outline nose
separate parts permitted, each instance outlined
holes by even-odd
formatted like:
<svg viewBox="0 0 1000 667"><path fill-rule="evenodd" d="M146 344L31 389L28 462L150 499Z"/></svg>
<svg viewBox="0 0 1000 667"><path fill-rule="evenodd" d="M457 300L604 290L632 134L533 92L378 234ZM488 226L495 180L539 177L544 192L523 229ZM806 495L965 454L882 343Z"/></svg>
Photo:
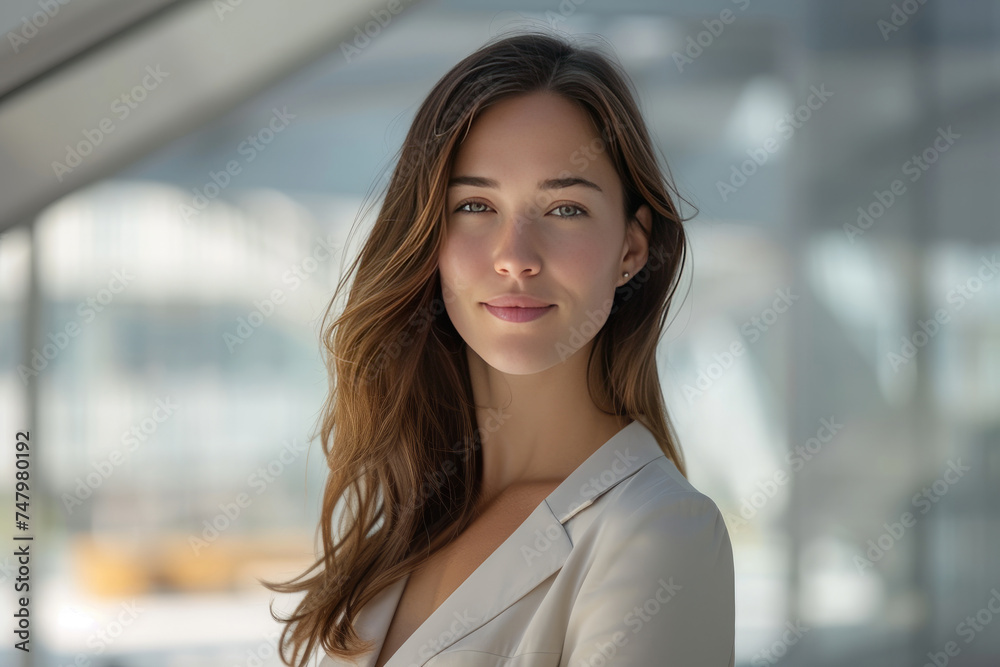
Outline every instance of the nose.
<svg viewBox="0 0 1000 667"><path fill-rule="evenodd" d="M494 260L495 270L500 274L506 273L515 277L537 274L540 269L540 257L534 232L534 222L529 209L524 211L520 210L514 212L503 219L498 229L494 249Z"/></svg>

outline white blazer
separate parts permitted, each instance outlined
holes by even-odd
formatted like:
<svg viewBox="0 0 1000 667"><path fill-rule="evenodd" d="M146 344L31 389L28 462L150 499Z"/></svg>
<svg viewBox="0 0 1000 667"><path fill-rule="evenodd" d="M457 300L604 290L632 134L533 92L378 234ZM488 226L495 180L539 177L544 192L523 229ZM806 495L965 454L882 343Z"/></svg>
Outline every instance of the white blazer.
<svg viewBox="0 0 1000 667"><path fill-rule="evenodd" d="M734 667L735 603L733 552L727 527L715 502L695 489L664 454L650 431L639 421L633 421L598 449L537 506L525 521L429 616L388 661L386 667L601 667ZM361 638L377 640L374 648L356 663L325 656L318 667L374 666L408 577L404 577L383 591L359 612L355 627Z"/></svg>

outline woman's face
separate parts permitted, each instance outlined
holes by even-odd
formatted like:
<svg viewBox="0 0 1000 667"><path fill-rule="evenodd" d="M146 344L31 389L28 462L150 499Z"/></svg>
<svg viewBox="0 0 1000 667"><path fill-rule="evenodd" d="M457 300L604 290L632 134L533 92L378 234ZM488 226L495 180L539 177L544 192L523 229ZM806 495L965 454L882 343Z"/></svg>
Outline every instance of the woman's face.
<svg viewBox="0 0 1000 667"><path fill-rule="evenodd" d="M456 154L446 198L446 239L438 261L443 294L449 318L468 346L494 369L516 375L542 372L587 346L607 320L616 287L624 284L623 271L633 276L646 262L647 241L635 224L625 226L622 186L598 133L586 112L568 99L550 92L537 92L503 99L478 115ZM549 306L545 308L493 309L485 304L507 294L524 295ZM644 204L636 215L648 231L649 209ZM531 321L512 321L533 314Z"/></svg>

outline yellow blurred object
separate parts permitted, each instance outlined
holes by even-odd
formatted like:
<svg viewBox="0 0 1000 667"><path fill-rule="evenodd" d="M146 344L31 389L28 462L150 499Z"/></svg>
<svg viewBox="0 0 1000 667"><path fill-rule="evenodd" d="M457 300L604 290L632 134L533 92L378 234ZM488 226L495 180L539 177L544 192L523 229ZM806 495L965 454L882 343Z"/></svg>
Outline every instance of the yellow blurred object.
<svg viewBox="0 0 1000 667"><path fill-rule="evenodd" d="M160 580L167 589L187 592L213 590L222 590L231 588L237 557L228 542L221 542L203 550L196 554L184 541L174 540L163 544L157 569Z"/></svg>
<svg viewBox="0 0 1000 667"><path fill-rule="evenodd" d="M73 547L75 564L77 568L79 578L90 592L99 596L113 597L134 596L149 591L152 587L149 569L143 566L132 545L123 540L112 543L104 540L96 541L88 538L76 540Z"/></svg>
<svg viewBox="0 0 1000 667"><path fill-rule="evenodd" d="M187 534L163 534L154 539L139 539L132 536L89 534L76 537L73 544L73 558L81 588L98 597L129 597L151 592L197 592L256 589L262 587L256 578L272 581L286 580L300 573L314 561L311 536L303 531L249 538L220 536L214 543L195 549L189 543Z"/></svg>

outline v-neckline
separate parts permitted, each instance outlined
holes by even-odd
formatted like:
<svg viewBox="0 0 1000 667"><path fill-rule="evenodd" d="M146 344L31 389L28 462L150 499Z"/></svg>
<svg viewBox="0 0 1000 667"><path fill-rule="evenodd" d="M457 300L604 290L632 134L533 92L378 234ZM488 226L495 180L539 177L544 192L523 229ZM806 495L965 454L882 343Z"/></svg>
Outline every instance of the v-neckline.
<svg viewBox="0 0 1000 667"><path fill-rule="evenodd" d="M633 420L604 443L549 493L507 538L433 611L412 632L387 659L384 667L400 667L416 657L416 637L441 635L433 646L433 655L438 653L480 627L561 568L574 546L563 525L606 492L653 460L665 455L650 431L638 420ZM378 643L361 663L363 667L374 667L384 646L388 631L410 578L408 572L360 610L356 629L362 637L375 639ZM495 586L500 576L505 577L503 586L496 590L496 595L485 596L468 588L470 580L485 588ZM451 604L464 610L445 617L437 612ZM511 570L511 558L522 557L528 566ZM538 549L539 534L546 538L545 548ZM453 623L461 620L461 627L455 632ZM424 644L431 640L425 637Z"/></svg>
<svg viewBox="0 0 1000 667"><path fill-rule="evenodd" d="M545 495L523 513L523 518L504 537L476 566L439 604L428 612L421 621L396 648L383 665L383 667L388 667L395 656L411 637L419 632L438 609L446 605L464 585L480 571L487 560L503 546L519 528L525 524L528 520L565 481L565 479L556 482L549 481L532 483L519 490L522 494L536 494L538 488L543 488ZM372 666L377 667L386 640L410 581L412 573L408 573L399 581L402 581L386 625L381 633L382 639ZM498 503L518 502L518 498L505 495L506 490L498 494L487 503L474 521L478 521L490 511L496 512L503 508ZM474 527L474 523L466 527L466 532Z"/></svg>

